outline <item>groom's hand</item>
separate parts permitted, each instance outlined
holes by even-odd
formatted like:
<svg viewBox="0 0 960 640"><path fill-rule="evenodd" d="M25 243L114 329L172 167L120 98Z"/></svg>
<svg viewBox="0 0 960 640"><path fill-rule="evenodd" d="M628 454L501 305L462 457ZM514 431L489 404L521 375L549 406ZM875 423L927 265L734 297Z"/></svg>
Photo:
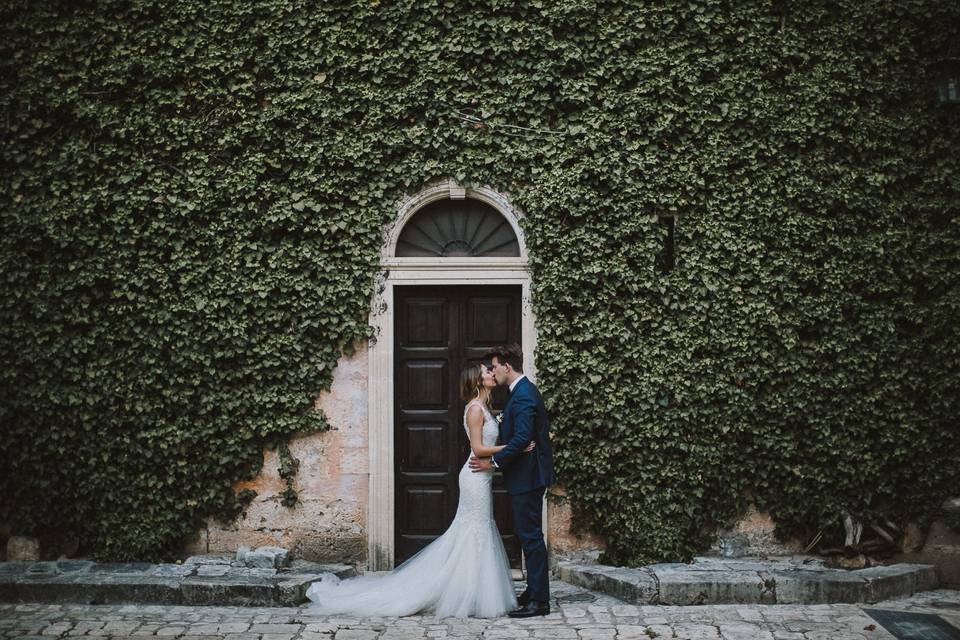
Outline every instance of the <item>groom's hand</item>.
<svg viewBox="0 0 960 640"><path fill-rule="evenodd" d="M472 454L467 464L473 472L485 471L492 468L492 462L490 458L478 458Z"/></svg>

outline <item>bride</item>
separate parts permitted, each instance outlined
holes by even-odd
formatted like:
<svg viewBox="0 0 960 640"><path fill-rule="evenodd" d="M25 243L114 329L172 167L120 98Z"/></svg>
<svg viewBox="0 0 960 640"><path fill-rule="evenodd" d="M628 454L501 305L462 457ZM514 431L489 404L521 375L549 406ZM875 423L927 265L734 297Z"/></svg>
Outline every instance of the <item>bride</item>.
<svg viewBox="0 0 960 640"><path fill-rule="evenodd" d="M493 517L492 500L492 470L473 473L465 462L459 474L460 496L456 516L445 533L388 574L362 576L341 582L331 573L308 588L306 595L312 602L309 608L310 613L367 616L403 616L429 611L440 617L498 617L515 608L517 603L512 584L509 562ZM498 424L490 410L490 393L497 384L492 373L483 363L464 368L460 380L460 396L466 403L464 422L473 454L478 458L491 456L505 447L495 445L499 432ZM536 446L532 441L524 451L531 451Z"/></svg>

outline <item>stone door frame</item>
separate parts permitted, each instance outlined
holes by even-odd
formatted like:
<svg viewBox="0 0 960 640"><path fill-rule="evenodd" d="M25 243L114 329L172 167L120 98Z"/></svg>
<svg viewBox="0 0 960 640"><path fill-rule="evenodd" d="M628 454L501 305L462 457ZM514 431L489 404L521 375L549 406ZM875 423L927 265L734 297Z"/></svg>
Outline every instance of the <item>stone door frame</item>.
<svg viewBox="0 0 960 640"><path fill-rule="evenodd" d="M396 219L388 229L382 251L369 322L376 332L369 342L369 392L368 400L370 473L367 518L368 568L377 572L394 568L395 550L394 535L395 513L393 335L395 323L394 310L394 287L413 285L519 285L521 289L521 332L526 373L532 379L537 379L534 358L536 335L530 297L530 280L524 237L518 223L519 215L502 195L488 188L467 189L450 180L443 180L428 187L399 205ZM395 257L396 244L404 225L422 207L434 201L445 199L477 199L497 209L512 226L520 247L520 257L474 258L447 258ZM548 530L544 508L544 531Z"/></svg>

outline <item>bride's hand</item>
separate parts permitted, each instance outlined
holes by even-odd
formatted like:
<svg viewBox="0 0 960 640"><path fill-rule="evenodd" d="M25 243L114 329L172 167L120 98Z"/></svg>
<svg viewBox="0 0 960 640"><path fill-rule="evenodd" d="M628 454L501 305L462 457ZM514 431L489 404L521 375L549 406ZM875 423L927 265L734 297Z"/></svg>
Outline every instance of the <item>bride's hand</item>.
<svg viewBox="0 0 960 640"><path fill-rule="evenodd" d="M531 441L528 446L524 449L524 453L526 453L531 451L536 448L536 443L535 441Z"/></svg>

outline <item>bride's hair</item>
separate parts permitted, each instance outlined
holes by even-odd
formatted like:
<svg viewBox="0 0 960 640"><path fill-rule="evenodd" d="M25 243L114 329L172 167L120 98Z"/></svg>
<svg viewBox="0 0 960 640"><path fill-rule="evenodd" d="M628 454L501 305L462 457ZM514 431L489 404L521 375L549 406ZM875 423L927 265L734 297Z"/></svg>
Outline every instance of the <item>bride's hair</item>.
<svg viewBox="0 0 960 640"><path fill-rule="evenodd" d="M466 403L479 398L482 385L482 369L480 363L466 366L462 371L460 377L460 397Z"/></svg>

